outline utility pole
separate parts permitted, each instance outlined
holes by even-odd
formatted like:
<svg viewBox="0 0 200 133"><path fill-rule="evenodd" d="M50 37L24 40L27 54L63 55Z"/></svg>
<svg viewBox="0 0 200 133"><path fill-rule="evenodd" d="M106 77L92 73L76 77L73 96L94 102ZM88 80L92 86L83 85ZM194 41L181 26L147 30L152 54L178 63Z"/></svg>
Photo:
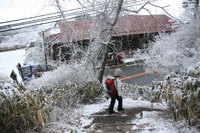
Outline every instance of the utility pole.
<svg viewBox="0 0 200 133"><path fill-rule="evenodd" d="M44 36L44 32L42 32L43 43L44 47L44 51L45 61L46 71L48 71L47 58L47 56L46 45Z"/></svg>
<svg viewBox="0 0 200 133"><path fill-rule="evenodd" d="M196 0L195 3L194 16L195 20L196 19L199 17L198 13L199 1L200 0Z"/></svg>

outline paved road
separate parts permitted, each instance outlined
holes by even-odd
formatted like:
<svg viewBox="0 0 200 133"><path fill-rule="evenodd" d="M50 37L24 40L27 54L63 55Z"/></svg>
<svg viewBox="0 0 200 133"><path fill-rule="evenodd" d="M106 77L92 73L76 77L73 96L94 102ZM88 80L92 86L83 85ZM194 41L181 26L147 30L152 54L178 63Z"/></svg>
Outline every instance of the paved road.
<svg viewBox="0 0 200 133"><path fill-rule="evenodd" d="M141 65L134 65L130 66L122 67L120 69L122 70L123 74L123 76L121 78L122 82L135 84L140 85L145 85L150 86L153 80L157 79L156 78L155 76L149 74L145 74L145 71ZM105 74L106 75L113 75L114 73L114 69L106 69Z"/></svg>

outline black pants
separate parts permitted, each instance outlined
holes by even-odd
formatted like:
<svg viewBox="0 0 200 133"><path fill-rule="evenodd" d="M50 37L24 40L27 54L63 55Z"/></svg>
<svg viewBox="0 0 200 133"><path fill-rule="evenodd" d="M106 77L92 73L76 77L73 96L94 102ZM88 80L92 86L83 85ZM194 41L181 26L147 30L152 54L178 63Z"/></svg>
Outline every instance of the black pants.
<svg viewBox="0 0 200 133"><path fill-rule="evenodd" d="M116 98L118 101L118 111L121 111L122 109L122 97L117 95L118 96L111 96L111 100L109 108L109 113L113 113L115 111L113 109L115 104Z"/></svg>

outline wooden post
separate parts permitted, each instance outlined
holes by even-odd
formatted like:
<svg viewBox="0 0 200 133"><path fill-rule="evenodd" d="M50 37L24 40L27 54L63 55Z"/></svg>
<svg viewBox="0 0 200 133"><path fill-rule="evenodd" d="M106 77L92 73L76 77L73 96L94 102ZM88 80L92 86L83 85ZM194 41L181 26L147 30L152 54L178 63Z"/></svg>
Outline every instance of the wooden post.
<svg viewBox="0 0 200 133"><path fill-rule="evenodd" d="M199 15L198 14L199 0L195 0L195 5L194 14L194 18L197 19L198 19Z"/></svg>
<svg viewBox="0 0 200 133"><path fill-rule="evenodd" d="M42 32L43 43L44 47L44 51L45 61L46 71L48 71L47 59L46 48L45 40L44 36L44 32Z"/></svg>

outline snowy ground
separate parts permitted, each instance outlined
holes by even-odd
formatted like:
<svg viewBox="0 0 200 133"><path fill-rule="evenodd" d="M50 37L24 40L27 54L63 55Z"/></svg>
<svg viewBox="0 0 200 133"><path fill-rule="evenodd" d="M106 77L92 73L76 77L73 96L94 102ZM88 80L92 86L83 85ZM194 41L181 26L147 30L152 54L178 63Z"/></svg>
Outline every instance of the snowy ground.
<svg viewBox="0 0 200 133"><path fill-rule="evenodd" d="M64 120L58 121L54 123L56 123L51 130L55 132L61 132L60 128L61 129L65 129L65 133L76 130L79 132L89 132L87 133L94 132L103 132L104 128L97 129L97 125L100 123L95 122L95 114L99 114L99 116L102 121L100 124L101 125L109 121L104 121L104 117L110 118L110 120L114 121L115 126L113 127L115 131L123 128L121 124L119 124L120 120L125 117L130 118L125 123L129 125L129 131L133 132L148 133L196 133L200 132L195 129L196 128L187 127L184 121L176 123L171 118L170 113L164 113L164 116L162 112L168 112L166 104L156 104L152 105L149 101L135 100L128 98L124 98L123 102L125 110L125 113L118 116L119 120L115 119L114 115L110 115L105 111L108 107L110 100L107 100L102 103L96 103L84 106L78 110L77 110L75 114L79 114L79 128L74 128L76 127L71 126L71 131L67 124L63 123ZM25 51L23 48L22 50L18 50L0 53L0 80L9 79L10 70L14 69L17 73L16 66L18 62L23 63ZM139 113L135 112L138 108L142 108ZM117 103L114 105L117 106ZM61 118L64 119L64 117Z"/></svg>
<svg viewBox="0 0 200 133"><path fill-rule="evenodd" d="M128 98L123 98L123 102L125 110L124 112L120 113L116 111L117 103L115 104L115 108L116 114L109 115L107 109L109 105L110 100L109 99L102 103L96 103L84 106L75 112L80 116L77 120L79 124L79 128L67 125L65 125L63 120L59 121L55 124L58 127L51 127L50 132L59 132L64 129L66 133L74 132L91 133L98 132L105 133L110 132L108 133L124 132L131 133L129 132L140 133L196 133L200 132L195 129L196 128L191 128L186 125L184 121L176 122L171 119L171 115L166 104L157 104L155 103L153 104L148 101L139 100L135 100Z"/></svg>
<svg viewBox="0 0 200 133"><path fill-rule="evenodd" d="M19 63L23 64L23 62L25 58L25 49L21 49L19 50L10 51L4 52L0 52L0 82L2 79L7 80L11 79L9 77L9 76L12 70L14 70L17 74L18 76L17 77L19 81L21 81L21 77L19 76L18 71L16 67L17 64Z"/></svg>
<svg viewBox="0 0 200 133"><path fill-rule="evenodd" d="M125 127L127 125L132 125L132 128L127 130L128 131L144 133L150 133L148 132L159 133L179 133L177 132L186 133L194 133L198 132L197 130L188 128L187 127L181 128L183 125L184 127L183 123L176 123L168 116L170 116L166 104L153 104L148 101L137 100L133 100L129 98L125 98L123 102L125 110L129 110L131 112L126 111L119 116L116 117L120 117L122 118L130 114L135 116L128 116L133 118L131 119L133 120L126 121ZM101 111L108 107L110 100L108 100L105 102L100 104L88 105L83 108L83 116L85 116L93 114ZM120 119L116 119L115 123L112 122L111 124L122 125L124 124L120 123ZM82 124L83 123L89 123L87 118L85 121L87 122L84 122L84 119L81 120L83 120ZM139 108L141 108L141 110L139 111L135 111ZM152 111L148 111L149 108ZM110 123L106 123L107 126ZM123 126L119 127L123 129ZM118 104L115 104L115 108L116 106ZM112 120L112 117L108 117L111 118ZM115 131L117 130L116 128Z"/></svg>

